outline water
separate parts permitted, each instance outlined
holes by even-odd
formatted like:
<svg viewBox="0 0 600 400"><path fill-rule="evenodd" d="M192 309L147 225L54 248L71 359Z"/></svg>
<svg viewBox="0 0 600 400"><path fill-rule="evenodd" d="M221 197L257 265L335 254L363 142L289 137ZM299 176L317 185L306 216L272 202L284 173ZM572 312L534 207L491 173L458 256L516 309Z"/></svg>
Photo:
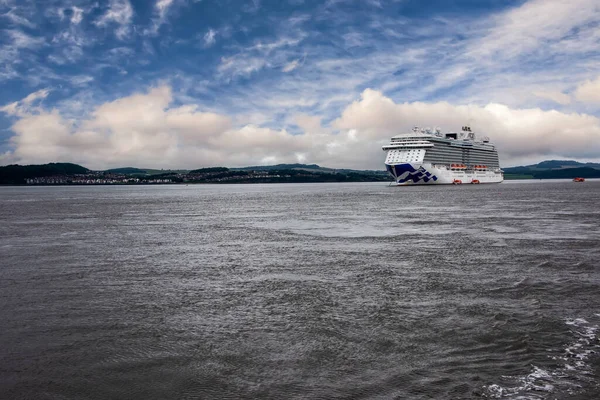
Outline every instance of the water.
<svg viewBox="0 0 600 400"><path fill-rule="evenodd" d="M217 185L97 187L0 187L0 399L310 398L411 399L511 398L516 399L594 399L600 397L600 331L600 182L509 182L502 184L396 188L378 184Z"/></svg>

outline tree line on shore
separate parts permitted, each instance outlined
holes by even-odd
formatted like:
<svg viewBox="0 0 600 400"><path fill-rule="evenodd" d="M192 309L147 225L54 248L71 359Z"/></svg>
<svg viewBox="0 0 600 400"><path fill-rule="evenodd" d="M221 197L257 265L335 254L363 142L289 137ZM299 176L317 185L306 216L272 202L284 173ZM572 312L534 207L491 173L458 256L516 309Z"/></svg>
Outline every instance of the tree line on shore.
<svg viewBox="0 0 600 400"><path fill-rule="evenodd" d="M86 182L104 181L105 177L113 183L143 183L160 181L164 183L271 183L298 182L351 182L386 181L390 179L385 171L334 170L313 165L291 164L282 164L274 166L258 167L248 167L233 169L222 167L212 167L189 170L163 170L134 168L130 167L111 169L103 171L93 171L76 164L66 163L52 163L41 165L11 165L0 168L0 184L19 185L30 183L39 184L51 184L57 182L61 184L80 184Z"/></svg>

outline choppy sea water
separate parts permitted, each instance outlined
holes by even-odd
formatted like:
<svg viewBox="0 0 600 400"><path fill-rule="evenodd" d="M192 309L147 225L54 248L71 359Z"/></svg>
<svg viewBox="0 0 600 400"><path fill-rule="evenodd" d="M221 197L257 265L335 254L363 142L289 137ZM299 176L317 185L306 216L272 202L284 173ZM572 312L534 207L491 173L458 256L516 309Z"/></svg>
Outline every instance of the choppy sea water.
<svg viewBox="0 0 600 400"><path fill-rule="evenodd" d="M544 399L600 399L600 180L582 183L528 181L501 184L396 188L381 183L355 184L207 185L96 187L0 187L0 399L205 399L244 398L462 399L481 398Z"/></svg>

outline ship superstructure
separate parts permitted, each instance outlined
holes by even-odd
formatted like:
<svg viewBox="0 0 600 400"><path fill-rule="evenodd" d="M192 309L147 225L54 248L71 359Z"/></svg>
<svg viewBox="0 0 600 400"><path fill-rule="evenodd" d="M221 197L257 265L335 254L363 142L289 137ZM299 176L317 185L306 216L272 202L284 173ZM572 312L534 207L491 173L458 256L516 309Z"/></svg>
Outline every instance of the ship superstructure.
<svg viewBox="0 0 600 400"><path fill-rule="evenodd" d="M390 144L382 147L387 153L385 162L387 170L394 178L398 185L419 184L448 184L471 183L499 183L503 181L503 172L500 167L497 150L487 137L478 138L469 126L463 126L460 132L454 132L442 133L440 129L422 129L417 127L413 128L411 133L397 135L392 138Z"/></svg>

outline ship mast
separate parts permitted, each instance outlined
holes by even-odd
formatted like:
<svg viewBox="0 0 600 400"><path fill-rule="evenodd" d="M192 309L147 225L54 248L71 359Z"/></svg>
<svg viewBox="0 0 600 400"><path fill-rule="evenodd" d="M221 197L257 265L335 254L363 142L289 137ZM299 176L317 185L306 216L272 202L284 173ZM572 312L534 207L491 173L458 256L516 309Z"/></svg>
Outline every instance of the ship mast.
<svg viewBox="0 0 600 400"><path fill-rule="evenodd" d="M475 133L472 131L470 126L463 126L462 129L462 135L464 139L469 140L475 140Z"/></svg>

